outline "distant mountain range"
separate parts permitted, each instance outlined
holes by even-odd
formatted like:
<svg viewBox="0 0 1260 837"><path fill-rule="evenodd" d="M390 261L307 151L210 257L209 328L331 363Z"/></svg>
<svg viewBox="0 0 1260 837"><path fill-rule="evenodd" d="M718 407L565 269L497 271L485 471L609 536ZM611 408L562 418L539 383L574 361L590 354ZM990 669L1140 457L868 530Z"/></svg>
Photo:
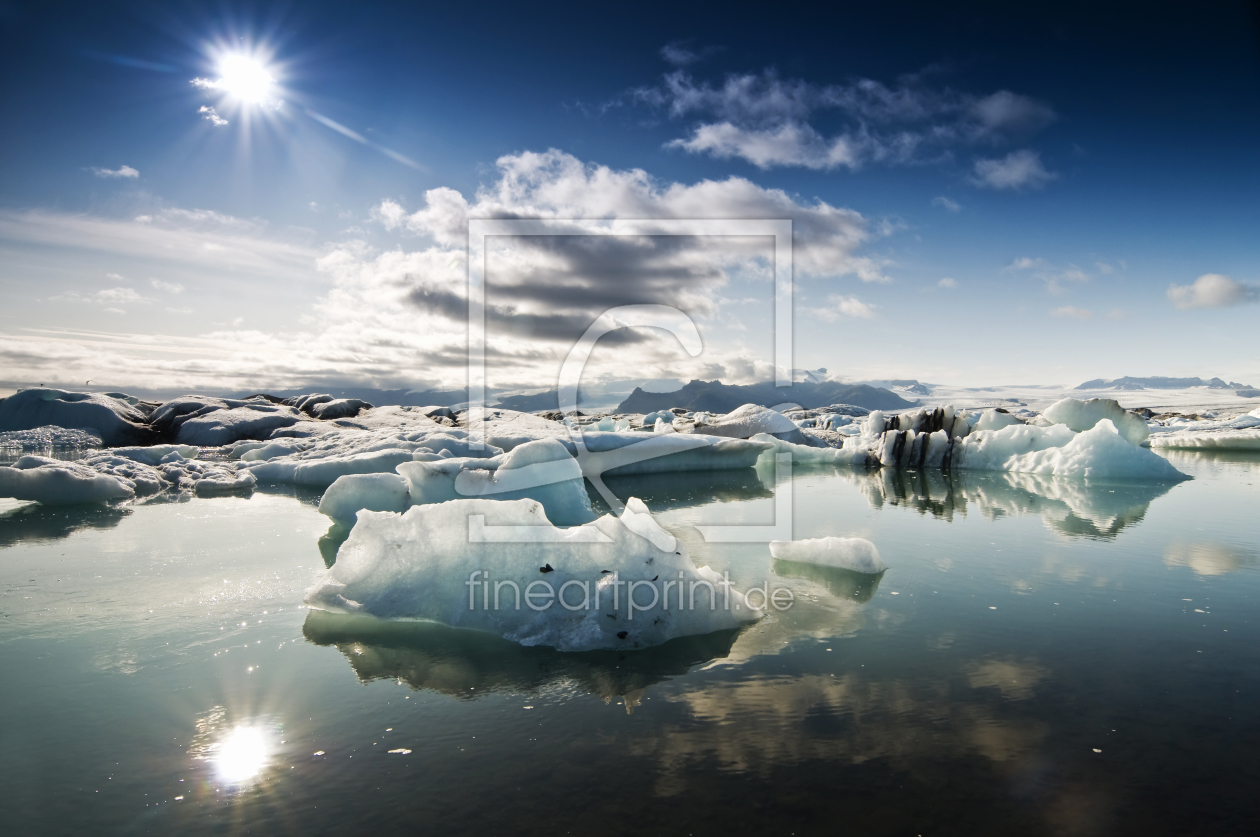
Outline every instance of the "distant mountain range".
<svg viewBox="0 0 1260 837"><path fill-rule="evenodd" d="M726 413L750 402L770 407L787 402L810 408L839 404L849 404L873 410L901 409L915 405L885 388L825 381L819 383L799 382L787 387L777 387L771 382L748 385L726 385L719 381L693 380L679 390L665 393L649 392L637 387L616 409L616 413L645 413L678 407L693 411Z"/></svg>
<svg viewBox="0 0 1260 837"><path fill-rule="evenodd" d="M1076 390L1105 389L1130 390L1153 389L1180 389L1194 387L1206 387L1216 389L1251 390L1256 388L1249 385L1232 382L1228 383L1217 377L1206 380L1198 377L1186 378L1178 378L1157 376L1147 377L1126 377L1111 380L1095 379L1076 386Z"/></svg>

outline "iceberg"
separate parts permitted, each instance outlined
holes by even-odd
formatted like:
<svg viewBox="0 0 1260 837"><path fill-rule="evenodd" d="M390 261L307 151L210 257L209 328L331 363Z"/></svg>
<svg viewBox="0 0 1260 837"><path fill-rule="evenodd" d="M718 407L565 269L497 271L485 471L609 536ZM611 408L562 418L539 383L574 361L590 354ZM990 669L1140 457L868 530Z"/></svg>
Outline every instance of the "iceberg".
<svg viewBox="0 0 1260 837"><path fill-rule="evenodd" d="M769 547L773 560L810 564L872 575L885 572L887 568L874 544L869 540L857 538L822 537L822 538L770 542Z"/></svg>
<svg viewBox="0 0 1260 837"><path fill-rule="evenodd" d="M0 431L27 431L52 425L61 428L89 431L100 438L106 446L146 444L157 440L157 435L148 425L148 416L139 400L122 394L80 393L42 387L21 390L0 401Z"/></svg>
<svg viewBox="0 0 1260 837"><path fill-rule="evenodd" d="M101 473L85 465L33 455L20 457L11 467L0 467L0 496L33 501L48 505L59 505L106 502L132 499L136 493L134 488L122 479Z"/></svg>
<svg viewBox="0 0 1260 837"><path fill-rule="evenodd" d="M380 512L403 512L408 508L410 501L409 487L406 479L398 474L378 473L374 474L356 474L340 476L322 496L318 510L342 526L352 526L360 510Z"/></svg>
<svg viewBox="0 0 1260 837"><path fill-rule="evenodd" d="M1108 420L1123 437L1134 445L1139 445L1149 437L1149 427L1143 418L1125 409L1115 400L1098 398L1082 401L1065 397L1043 411L1042 417L1051 423L1065 425L1075 432L1082 432L1092 429L1101 421Z"/></svg>
<svg viewBox="0 0 1260 837"><path fill-rule="evenodd" d="M336 563L306 592L307 604L321 609L395 619L419 619L494 633L521 644L550 646L562 651L645 648L682 637L738 628L759 619L762 614L713 569L695 566L682 543L659 526L641 501L631 497L620 519L609 514L582 526L559 530L548 522L541 503L526 499L503 501L472 499L412 507L404 513L360 511L357 524L338 552Z"/></svg>

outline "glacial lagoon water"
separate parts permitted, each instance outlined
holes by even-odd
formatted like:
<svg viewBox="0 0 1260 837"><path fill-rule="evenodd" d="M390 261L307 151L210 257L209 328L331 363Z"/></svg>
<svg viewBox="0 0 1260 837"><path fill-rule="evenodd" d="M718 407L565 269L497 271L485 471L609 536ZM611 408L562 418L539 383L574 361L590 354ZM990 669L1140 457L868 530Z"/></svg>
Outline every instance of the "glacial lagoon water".
<svg viewBox="0 0 1260 837"><path fill-rule="evenodd" d="M793 590L795 604L742 632L684 639L647 651L565 654L430 624L386 623L304 609L302 595L325 564L318 543L328 528L311 495L269 493L122 508L47 508L5 501L0 510L0 818L6 834L573 833L971 834L1246 834L1260 822L1260 513L1260 455L1169 454L1194 480L1178 484L1088 484L1002 474L928 474L797 468L792 477L794 537L862 536L876 543L889 568L879 579L771 560L766 544L705 544L695 525L773 522L775 477L764 470L608 481L618 496L638 496L705 562L743 587L768 583Z"/></svg>

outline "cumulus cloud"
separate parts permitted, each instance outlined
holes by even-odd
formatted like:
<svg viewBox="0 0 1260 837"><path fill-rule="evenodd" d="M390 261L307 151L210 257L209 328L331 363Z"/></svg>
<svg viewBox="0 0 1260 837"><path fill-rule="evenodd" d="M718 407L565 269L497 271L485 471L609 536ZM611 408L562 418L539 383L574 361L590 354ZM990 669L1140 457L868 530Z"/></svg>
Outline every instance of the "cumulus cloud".
<svg viewBox="0 0 1260 837"><path fill-rule="evenodd" d="M139 170L127 165L122 165L118 169L112 170L106 168L96 167L91 168L93 172L97 177L106 178L113 178L134 179L139 177Z"/></svg>
<svg viewBox="0 0 1260 837"><path fill-rule="evenodd" d="M1061 318L1073 318L1083 320L1092 318L1093 315L1091 311L1073 306L1064 306L1050 311L1050 316Z"/></svg>
<svg viewBox="0 0 1260 837"><path fill-rule="evenodd" d="M958 144L999 144L1026 138L1054 122L1056 115L1050 106L1006 89L985 96L927 87L918 76L906 76L894 87L868 78L841 85L822 85L780 78L775 71L729 75L720 86L697 80L681 68L665 75L660 85L633 90L630 97L638 103L663 110L675 118L700 117L687 136L671 141L667 146L723 158L741 158L761 168L793 166L815 169L858 168L869 163L907 163L926 159ZM825 137L811 121L820 114L832 122L837 116L846 124L836 132Z"/></svg>
<svg viewBox="0 0 1260 837"><path fill-rule="evenodd" d="M165 209L128 220L0 211L0 238L95 251L110 258L144 256L148 276L222 276L272 282L272 287L307 288L310 305L288 324L256 328L226 323L197 334L163 334L157 328L133 336L54 330L32 333L0 333L0 364L23 379L42 380L70 374L115 385L225 390L322 386L458 388L467 382L467 218L545 218L564 234L568 218L622 225L647 219L793 219L795 279L827 294L843 281L886 281L885 264L864 251L881 232L857 212L733 178L687 183L660 181L641 170L592 165L557 151L504 156L483 188L469 195L444 187L429 190L413 212L397 200L381 202L372 213L381 226L401 235L397 244L382 248L349 239L316 248L281 240L261 223L197 210ZM776 372L757 320L773 299L772 239L710 236L695 238L655 235L641 228L626 236L491 237L487 239L487 372L492 388L552 387L572 339L609 306L635 302L672 304L694 316L706 341L702 355L690 359L674 338L661 332L623 333L600 342L582 380L719 378L742 383L772 379ZM728 340L722 306L725 299L759 299L746 321L750 331ZM138 292L120 285L107 290L115 303L84 290L79 301L120 310L140 303ZM846 295L826 303L838 318L869 316L874 308Z"/></svg>
<svg viewBox="0 0 1260 837"><path fill-rule="evenodd" d="M939 206L952 213L958 213L962 208L961 204L945 196L938 196L932 200L932 205Z"/></svg>
<svg viewBox="0 0 1260 837"><path fill-rule="evenodd" d="M203 106L198 109L198 113L202 115L205 120L210 122L215 127L227 126L230 122L219 115L214 107L208 106Z"/></svg>
<svg viewBox="0 0 1260 837"><path fill-rule="evenodd" d="M843 317L870 319L876 316L875 306L861 301L857 297L832 294L827 299L829 307L817 309L817 316L828 322L834 322Z"/></svg>
<svg viewBox="0 0 1260 837"><path fill-rule="evenodd" d="M1040 189L1059 176L1044 167L1038 152L1026 149L1012 152L1004 157L991 159L979 159L975 161L973 183L978 186L998 190Z"/></svg>
<svg viewBox="0 0 1260 837"><path fill-rule="evenodd" d="M1260 285L1238 281L1222 274L1204 274L1189 285L1170 284L1166 296L1180 309L1230 307L1260 301Z"/></svg>
<svg viewBox="0 0 1260 837"><path fill-rule="evenodd" d="M957 283L955 279L946 277L941 279L938 283L938 287L946 289L954 289L957 287Z"/></svg>

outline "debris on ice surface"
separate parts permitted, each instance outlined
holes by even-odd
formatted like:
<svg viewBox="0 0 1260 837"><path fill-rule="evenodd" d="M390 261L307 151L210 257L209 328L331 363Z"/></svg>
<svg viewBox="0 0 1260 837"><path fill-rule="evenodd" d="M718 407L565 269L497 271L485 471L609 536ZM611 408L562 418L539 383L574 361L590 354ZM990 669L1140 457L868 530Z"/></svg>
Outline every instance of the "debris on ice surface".
<svg viewBox="0 0 1260 837"><path fill-rule="evenodd" d="M49 505L58 505L126 500L135 497L135 489L122 479L100 473L87 465L31 455L19 459L10 467L0 467L0 496L33 501Z"/></svg>
<svg viewBox="0 0 1260 837"><path fill-rule="evenodd" d="M99 434L93 431L65 428L51 425L31 429L0 432L0 450L35 451L57 449L86 449L102 447L103 442Z"/></svg>
<svg viewBox="0 0 1260 837"><path fill-rule="evenodd" d="M106 446L143 444L157 440L157 435L148 425L148 417L138 400L122 394L111 394L70 392L52 388L37 387L21 390L0 401L0 431L23 431L50 426L88 431L99 436Z"/></svg>
<svg viewBox="0 0 1260 837"><path fill-rule="evenodd" d="M1075 432L1088 431L1104 419L1109 420L1120 434L1134 445L1141 444L1149 436L1149 429L1145 420L1120 406L1118 402L1112 399L1097 398L1084 401L1065 397L1043 411L1042 416L1051 423L1065 425Z"/></svg>
<svg viewBox="0 0 1260 837"><path fill-rule="evenodd" d="M771 541L769 545L772 557L776 560L813 564L869 574L883 573L887 568L874 544L870 541L862 538L825 537L788 541Z"/></svg>
<svg viewBox="0 0 1260 837"><path fill-rule="evenodd" d="M695 566L682 543L657 525L642 502L631 497L621 518L607 515L582 526L560 530L549 523L538 501L463 500L413 507L403 514L363 511L333 565L306 594L306 603L326 610L362 613L382 618L419 619L494 633L524 645L546 645L565 651L642 648L657 645L674 638L736 628L763 615L713 569Z"/></svg>

